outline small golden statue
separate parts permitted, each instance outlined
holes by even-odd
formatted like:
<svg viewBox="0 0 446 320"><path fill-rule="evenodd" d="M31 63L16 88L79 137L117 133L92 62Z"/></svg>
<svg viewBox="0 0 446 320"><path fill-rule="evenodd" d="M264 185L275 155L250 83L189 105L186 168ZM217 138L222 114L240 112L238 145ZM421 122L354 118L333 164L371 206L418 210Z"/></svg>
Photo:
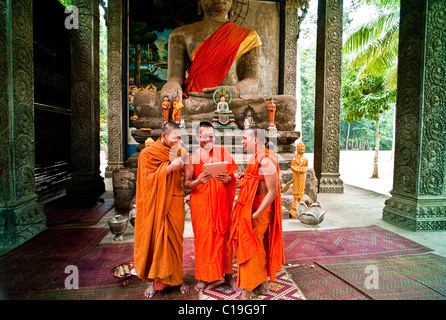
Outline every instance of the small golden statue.
<svg viewBox="0 0 446 320"><path fill-rule="evenodd" d="M179 126L180 124L180 118L181 110L184 106L180 100L179 96L176 96L175 101L173 104L172 121L175 121Z"/></svg>
<svg viewBox="0 0 446 320"><path fill-rule="evenodd" d="M274 120L275 116L276 106L274 102L273 98L271 98L270 103L267 108L268 108L269 119L270 125L269 123L268 129L276 129L276 125L274 124Z"/></svg>
<svg viewBox="0 0 446 320"><path fill-rule="evenodd" d="M296 147L297 155L292 159L291 164L291 169L293 173L293 196L294 200L290 214L293 219L298 219L297 212L297 208L302 199L304 195L306 173L308 169L308 159L304 157L305 150L306 146L303 142L299 142Z"/></svg>
<svg viewBox="0 0 446 320"><path fill-rule="evenodd" d="M164 119L163 125L167 122L169 121L169 116L171 105L170 101L169 101L167 96L165 96L162 104L163 112L163 121Z"/></svg>

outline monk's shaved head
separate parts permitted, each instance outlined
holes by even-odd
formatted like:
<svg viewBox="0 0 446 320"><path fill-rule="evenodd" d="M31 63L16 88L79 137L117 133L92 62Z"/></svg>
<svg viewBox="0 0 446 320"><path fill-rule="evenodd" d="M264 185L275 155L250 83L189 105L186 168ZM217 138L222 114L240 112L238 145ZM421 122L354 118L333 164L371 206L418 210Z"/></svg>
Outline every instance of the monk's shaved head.
<svg viewBox="0 0 446 320"><path fill-rule="evenodd" d="M200 135L200 130L202 127L205 128L214 128L212 124L211 123L206 121L202 121L196 128L196 134L199 135Z"/></svg>
<svg viewBox="0 0 446 320"><path fill-rule="evenodd" d="M250 135L258 139L259 144L264 144L265 142L265 130L261 128L256 126L252 126L245 130L250 134Z"/></svg>
<svg viewBox="0 0 446 320"><path fill-rule="evenodd" d="M164 135L169 135L172 131L176 129L180 129L179 125L174 122L169 121L165 123L162 129L163 130L162 132L166 134Z"/></svg>

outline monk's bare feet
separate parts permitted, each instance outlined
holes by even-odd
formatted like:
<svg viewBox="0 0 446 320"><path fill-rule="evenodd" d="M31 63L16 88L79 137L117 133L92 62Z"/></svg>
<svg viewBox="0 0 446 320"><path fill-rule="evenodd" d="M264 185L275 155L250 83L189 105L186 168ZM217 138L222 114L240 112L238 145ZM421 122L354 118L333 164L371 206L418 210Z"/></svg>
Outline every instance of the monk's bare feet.
<svg viewBox="0 0 446 320"><path fill-rule="evenodd" d="M154 297L154 296L158 291L155 290L153 285L150 285L152 286L148 286L150 287L146 289L144 293L145 297L150 298L150 299Z"/></svg>
<svg viewBox="0 0 446 320"><path fill-rule="evenodd" d="M237 292L241 292L242 290L241 288L237 288L236 282L232 276L232 274L225 274L225 283L229 285L233 290L233 291Z"/></svg>
<svg viewBox="0 0 446 320"><path fill-rule="evenodd" d="M199 291L204 291L207 286L207 283L203 281L199 280L195 286L194 287L196 291L201 292Z"/></svg>
<svg viewBox="0 0 446 320"><path fill-rule="evenodd" d="M183 294L187 294L185 293L189 292L190 288L187 284L183 283L182 283L180 287L180 292Z"/></svg>
<svg viewBox="0 0 446 320"><path fill-rule="evenodd" d="M270 293L270 291L268 285L268 281L266 281L262 283L258 288L259 293L263 295L269 295Z"/></svg>
<svg viewBox="0 0 446 320"><path fill-rule="evenodd" d="M240 295L239 299L242 300L250 300L251 296L253 292L251 291L245 290L243 289L241 294Z"/></svg>

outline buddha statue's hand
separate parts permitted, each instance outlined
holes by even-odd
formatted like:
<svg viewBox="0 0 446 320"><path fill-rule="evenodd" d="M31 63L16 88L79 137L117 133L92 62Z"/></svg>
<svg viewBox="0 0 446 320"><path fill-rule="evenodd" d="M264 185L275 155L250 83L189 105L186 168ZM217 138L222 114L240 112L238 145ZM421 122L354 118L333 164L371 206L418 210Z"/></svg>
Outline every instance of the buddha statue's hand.
<svg viewBox="0 0 446 320"><path fill-rule="evenodd" d="M189 96L199 97L209 99L213 99L213 95L216 90L221 88L222 87L230 91L231 93L232 98L239 98L240 96L240 91L238 87L236 86L218 86L220 87L204 88L202 93L196 92L191 92L190 91Z"/></svg>
<svg viewBox="0 0 446 320"><path fill-rule="evenodd" d="M177 96L180 97L180 101L182 99L182 95L183 93L181 85L176 81L169 81L167 82L166 82L161 90L160 95L162 97L167 96L169 100L169 101L173 102Z"/></svg>

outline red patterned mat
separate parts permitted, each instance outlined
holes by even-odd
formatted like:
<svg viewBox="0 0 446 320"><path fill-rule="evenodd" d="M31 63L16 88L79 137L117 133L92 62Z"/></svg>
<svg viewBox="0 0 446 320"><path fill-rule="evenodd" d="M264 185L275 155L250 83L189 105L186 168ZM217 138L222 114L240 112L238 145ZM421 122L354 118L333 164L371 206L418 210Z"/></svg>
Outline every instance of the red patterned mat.
<svg viewBox="0 0 446 320"><path fill-rule="evenodd" d="M82 275L79 279L79 288L90 288L106 286L114 286L120 283L119 280L110 275L110 270L121 263L133 261L134 246L134 242L121 243L117 242L113 243L100 244L72 263L77 266L80 275ZM183 245L183 271L185 277L194 275L195 268L193 238L185 238ZM66 275L61 273L53 283L50 289L63 289ZM139 280L134 275L133 280Z"/></svg>
<svg viewBox="0 0 446 320"><path fill-rule="evenodd" d="M109 231L109 229L101 228L89 228L79 229L49 229L45 230L20 246L0 256L0 291L8 298L11 290L38 290L51 287L56 280L64 273L66 266L74 264L80 257L84 256L91 250L96 247Z"/></svg>
<svg viewBox="0 0 446 320"><path fill-rule="evenodd" d="M291 265L300 264L312 264L315 259L319 261L344 261L347 259L368 259L424 253L432 251L432 250L418 243L414 242L395 233L376 226L369 226L365 227L349 228L322 230L287 231L283 233L285 254L286 263Z"/></svg>
<svg viewBox="0 0 446 320"><path fill-rule="evenodd" d="M269 281L268 286L270 291L270 295L255 294L252 296L252 300L305 300L305 297L301 290L296 285L288 273L284 268L279 272L277 273L275 281ZM240 294L233 291L231 287L224 282L224 280L221 280L210 283L202 293L200 293L200 299L205 300L237 300ZM236 280L237 274L236 266L234 266L233 276Z"/></svg>

